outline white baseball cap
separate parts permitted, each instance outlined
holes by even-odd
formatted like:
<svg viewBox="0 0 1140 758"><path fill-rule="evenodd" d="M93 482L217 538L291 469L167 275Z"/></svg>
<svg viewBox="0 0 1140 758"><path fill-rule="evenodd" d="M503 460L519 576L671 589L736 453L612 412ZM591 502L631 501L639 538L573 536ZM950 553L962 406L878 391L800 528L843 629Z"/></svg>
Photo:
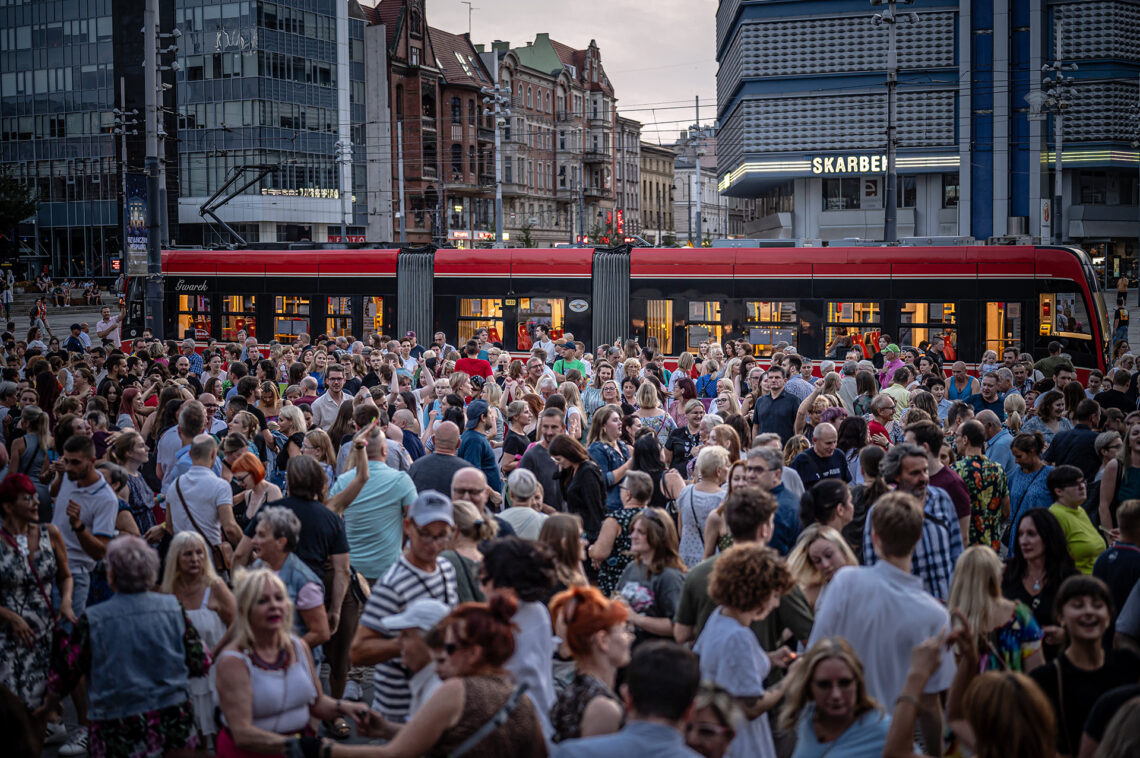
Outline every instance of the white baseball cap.
<svg viewBox="0 0 1140 758"><path fill-rule="evenodd" d="M451 612L451 608L441 601L433 598L419 598L410 602L403 612L386 617L382 621L383 626L390 631L397 631L414 628L427 631L435 627Z"/></svg>

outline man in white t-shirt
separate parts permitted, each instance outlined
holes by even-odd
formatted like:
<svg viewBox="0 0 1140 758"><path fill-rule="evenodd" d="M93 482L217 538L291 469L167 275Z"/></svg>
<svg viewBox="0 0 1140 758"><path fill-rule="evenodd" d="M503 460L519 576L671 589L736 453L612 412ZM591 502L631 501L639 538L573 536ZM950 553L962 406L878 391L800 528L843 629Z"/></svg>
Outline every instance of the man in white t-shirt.
<svg viewBox="0 0 1140 758"><path fill-rule="evenodd" d="M212 467L217 457L217 441L206 433L196 436L190 446L190 457L192 465L188 471L172 481L167 494L167 526L173 535L185 531L200 532L210 546L219 544L224 539L235 545L240 541L242 533L233 515L232 502L232 491L229 484L215 474Z"/></svg>
<svg viewBox="0 0 1140 758"><path fill-rule="evenodd" d="M326 367L325 376L326 392L317 399L311 406L313 417L313 425L327 432L332 426L335 421L341 406L346 402L351 402L352 397L344 393L345 371L343 366L337 362Z"/></svg>
<svg viewBox="0 0 1140 758"><path fill-rule="evenodd" d="M94 327L100 340L109 340L115 348L121 348L121 326L124 313L122 308L119 314L112 316L111 311L109 307L103 307L100 312L101 317Z"/></svg>
<svg viewBox="0 0 1140 758"><path fill-rule="evenodd" d="M950 618L947 609L923 588L923 580L911 573L912 555L923 535L924 507L914 496L903 492L892 492L880 498L870 513L871 538L879 561L871 567L842 567L828 584L817 602L815 618L808 644L809 648L822 638L836 636L846 638L864 665L867 693L881 703L894 703L902 691L910 665L910 651L925 640L950 631ZM949 688L955 673L954 657L944 650L941 665L930 679L921 698L919 723L926 745L940 745L942 724L939 694Z"/></svg>

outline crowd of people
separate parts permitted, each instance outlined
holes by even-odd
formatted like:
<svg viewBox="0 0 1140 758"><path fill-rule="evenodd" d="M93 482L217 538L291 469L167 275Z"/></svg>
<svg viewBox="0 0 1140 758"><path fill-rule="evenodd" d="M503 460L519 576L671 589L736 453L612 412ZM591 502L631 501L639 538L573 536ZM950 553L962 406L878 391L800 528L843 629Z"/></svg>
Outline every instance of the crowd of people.
<svg viewBox="0 0 1140 758"><path fill-rule="evenodd" d="M982 356L976 368L947 360L944 339L901 348L886 334L870 359L859 349L816 362L783 343L761 359L746 341L707 342L669 362L653 342L619 341L591 352L571 335L540 328L527 355L511 354L478 330L457 349L439 332L424 346L411 331L399 339L332 336L263 345L245 332L229 343L120 339L121 319L105 308L92 342L77 325L63 349L6 332L0 398L0 696L16 755L115 756L603 756L630 755L789 758L970 755L1111 758L1135 754L1140 732L1140 417L1135 361L1123 351L1107 373L1077 371L1058 342L1039 361L1011 347Z"/></svg>

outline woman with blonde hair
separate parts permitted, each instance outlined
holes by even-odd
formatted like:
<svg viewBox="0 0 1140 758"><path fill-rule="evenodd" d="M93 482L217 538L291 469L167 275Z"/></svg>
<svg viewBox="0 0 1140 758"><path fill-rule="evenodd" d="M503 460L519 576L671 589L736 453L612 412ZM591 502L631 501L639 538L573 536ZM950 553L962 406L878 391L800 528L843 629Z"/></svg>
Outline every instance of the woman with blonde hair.
<svg viewBox="0 0 1140 758"><path fill-rule="evenodd" d="M732 415L740 414L741 410L740 405L734 393L726 387L720 386L714 402L715 406L715 412L722 417L726 418Z"/></svg>
<svg viewBox="0 0 1140 758"><path fill-rule="evenodd" d="M960 613L970 629L977 633L974 641L983 670L1006 670L1020 672L1028 672L1045 662L1041 648L1043 633L1030 608L1021 602L1003 597L1002 590L1003 565L996 552L986 545L973 545L965 550L958 559L953 573L948 604L950 610Z"/></svg>
<svg viewBox="0 0 1140 758"><path fill-rule="evenodd" d="M586 416L578 388L573 382L565 381L558 386L558 392L566 401L566 433L570 436L581 441L586 430Z"/></svg>
<svg viewBox="0 0 1140 758"><path fill-rule="evenodd" d="M711 432L709 438L709 443L723 448L727 451L729 464L741 459L742 455L741 442L739 434L736 429L725 422L714 427Z"/></svg>
<svg viewBox="0 0 1140 758"><path fill-rule="evenodd" d="M495 519L487 517L471 502L464 500L454 500L453 505L453 516L455 525L450 548L441 553L442 557L449 561L455 569L458 593L460 602L482 602L486 599L479 580L480 568L483 558L479 545L495 538L498 533L498 525Z"/></svg>
<svg viewBox="0 0 1140 758"><path fill-rule="evenodd" d="M215 683L224 725L218 739L217 758L246 758L250 752L283 754L301 747L301 740L293 736L307 730L312 718L325 721L346 717L356 720L358 729L364 728L367 714L362 717L360 704L345 703L323 694L308 645L292 633L294 610L284 583L269 568L237 572L235 586L236 616L230 632L231 639L217 658Z"/></svg>
<svg viewBox="0 0 1140 758"><path fill-rule="evenodd" d="M848 544L838 530L820 523L812 523L801 533L787 560L787 564L793 579L802 590L809 604L813 609L820 594L839 569L848 566L858 566L859 562Z"/></svg>
<svg viewBox="0 0 1140 758"><path fill-rule="evenodd" d="M264 415L267 422L276 420L282 406L282 401L278 384L273 381L267 380L262 382L259 388L259 394L257 399L256 406Z"/></svg>
<svg viewBox="0 0 1140 758"><path fill-rule="evenodd" d="M165 568L161 584L161 592L173 595L179 602L212 657L217 653L216 647L225 635L227 627L234 621L236 607L234 598L224 580L216 573L204 538L195 531L183 531L174 536L167 552ZM189 679L191 697L199 730L209 739L213 739L217 733L214 716L216 698L208 675Z"/></svg>
<svg viewBox="0 0 1140 758"><path fill-rule="evenodd" d="M664 445L675 426L672 417L660 407L660 395L657 388L650 382L646 381L640 384L636 393L638 407L634 414L641 419L642 425L657 434L659 442Z"/></svg>
<svg viewBox="0 0 1140 758"><path fill-rule="evenodd" d="M16 425L16 429L22 429L25 433L13 441L11 445L8 468L9 473L27 474L35 486L41 515L50 515L45 521L50 521L51 507L50 483L42 480L44 474L50 471L49 451L53 449L54 441L51 432L49 415L36 405L27 405L20 412L20 418Z"/></svg>
<svg viewBox="0 0 1140 758"><path fill-rule="evenodd" d="M557 592L578 586L587 586L588 582L582 568L582 563L585 558L585 549L582 538L582 523L580 518L573 514L555 514L545 520L539 534L538 541L553 549L555 573L558 581Z"/></svg>
<svg viewBox="0 0 1140 758"><path fill-rule="evenodd" d="M335 472L337 457L332 441L328 433L318 427L305 433L301 447L301 452L314 458L321 464L331 485L336 478Z"/></svg>
<svg viewBox="0 0 1140 758"><path fill-rule="evenodd" d="M1011 434L1015 436L1020 432L1027 411L1027 406L1024 398L1021 394L1014 392L1010 392L1003 402L1003 408L1006 416L1004 424Z"/></svg>
<svg viewBox="0 0 1140 758"><path fill-rule="evenodd" d="M846 758L881 758L891 721L880 704L869 694L862 663L848 642L841 637L827 637L821 639L802 655L788 681L780 725L786 731L794 731L797 737L797 746L792 758L818 758L831 751Z"/></svg>
<svg viewBox="0 0 1140 758"><path fill-rule="evenodd" d="M304 442L304 436L308 430L303 413L297 406L286 406L280 409L278 419L278 429L286 438L285 444L280 444L277 452L276 467L283 478L286 471L289 459L301 454L301 448Z"/></svg>
<svg viewBox="0 0 1140 758"><path fill-rule="evenodd" d="M784 463L785 466L790 466L792 462L798 455L811 447L807 437L802 434L797 434L788 439L783 449Z"/></svg>
<svg viewBox="0 0 1140 758"><path fill-rule="evenodd" d="M606 489L606 506L610 510L621 506L619 485L633 466L632 452L621 438L622 413L617 406L607 405L596 411L592 419L587 440L589 457L596 463L604 478Z"/></svg>

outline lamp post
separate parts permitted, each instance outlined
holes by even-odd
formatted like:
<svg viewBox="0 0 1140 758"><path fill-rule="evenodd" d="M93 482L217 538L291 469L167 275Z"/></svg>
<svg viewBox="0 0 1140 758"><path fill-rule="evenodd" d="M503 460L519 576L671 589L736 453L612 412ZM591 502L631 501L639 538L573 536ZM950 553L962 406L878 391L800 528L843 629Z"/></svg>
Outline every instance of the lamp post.
<svg viewBox="0 0 1140 758"><path fill-rule="evenodd" d="M888 32L888 46L886 84L887 90L887 168L885 188L886 197L884 207L884 243L889 244L897 243L897 163L896 159L897 139L897 92L898 76L897 31L898 16L896 8L898 4L911 4L915 0L870 0L872 6L886 5L886 9L872 17L872 24L877 27L886 24ZM911 13L903 17L910 23L917 23L917 14Z"/></svg>

